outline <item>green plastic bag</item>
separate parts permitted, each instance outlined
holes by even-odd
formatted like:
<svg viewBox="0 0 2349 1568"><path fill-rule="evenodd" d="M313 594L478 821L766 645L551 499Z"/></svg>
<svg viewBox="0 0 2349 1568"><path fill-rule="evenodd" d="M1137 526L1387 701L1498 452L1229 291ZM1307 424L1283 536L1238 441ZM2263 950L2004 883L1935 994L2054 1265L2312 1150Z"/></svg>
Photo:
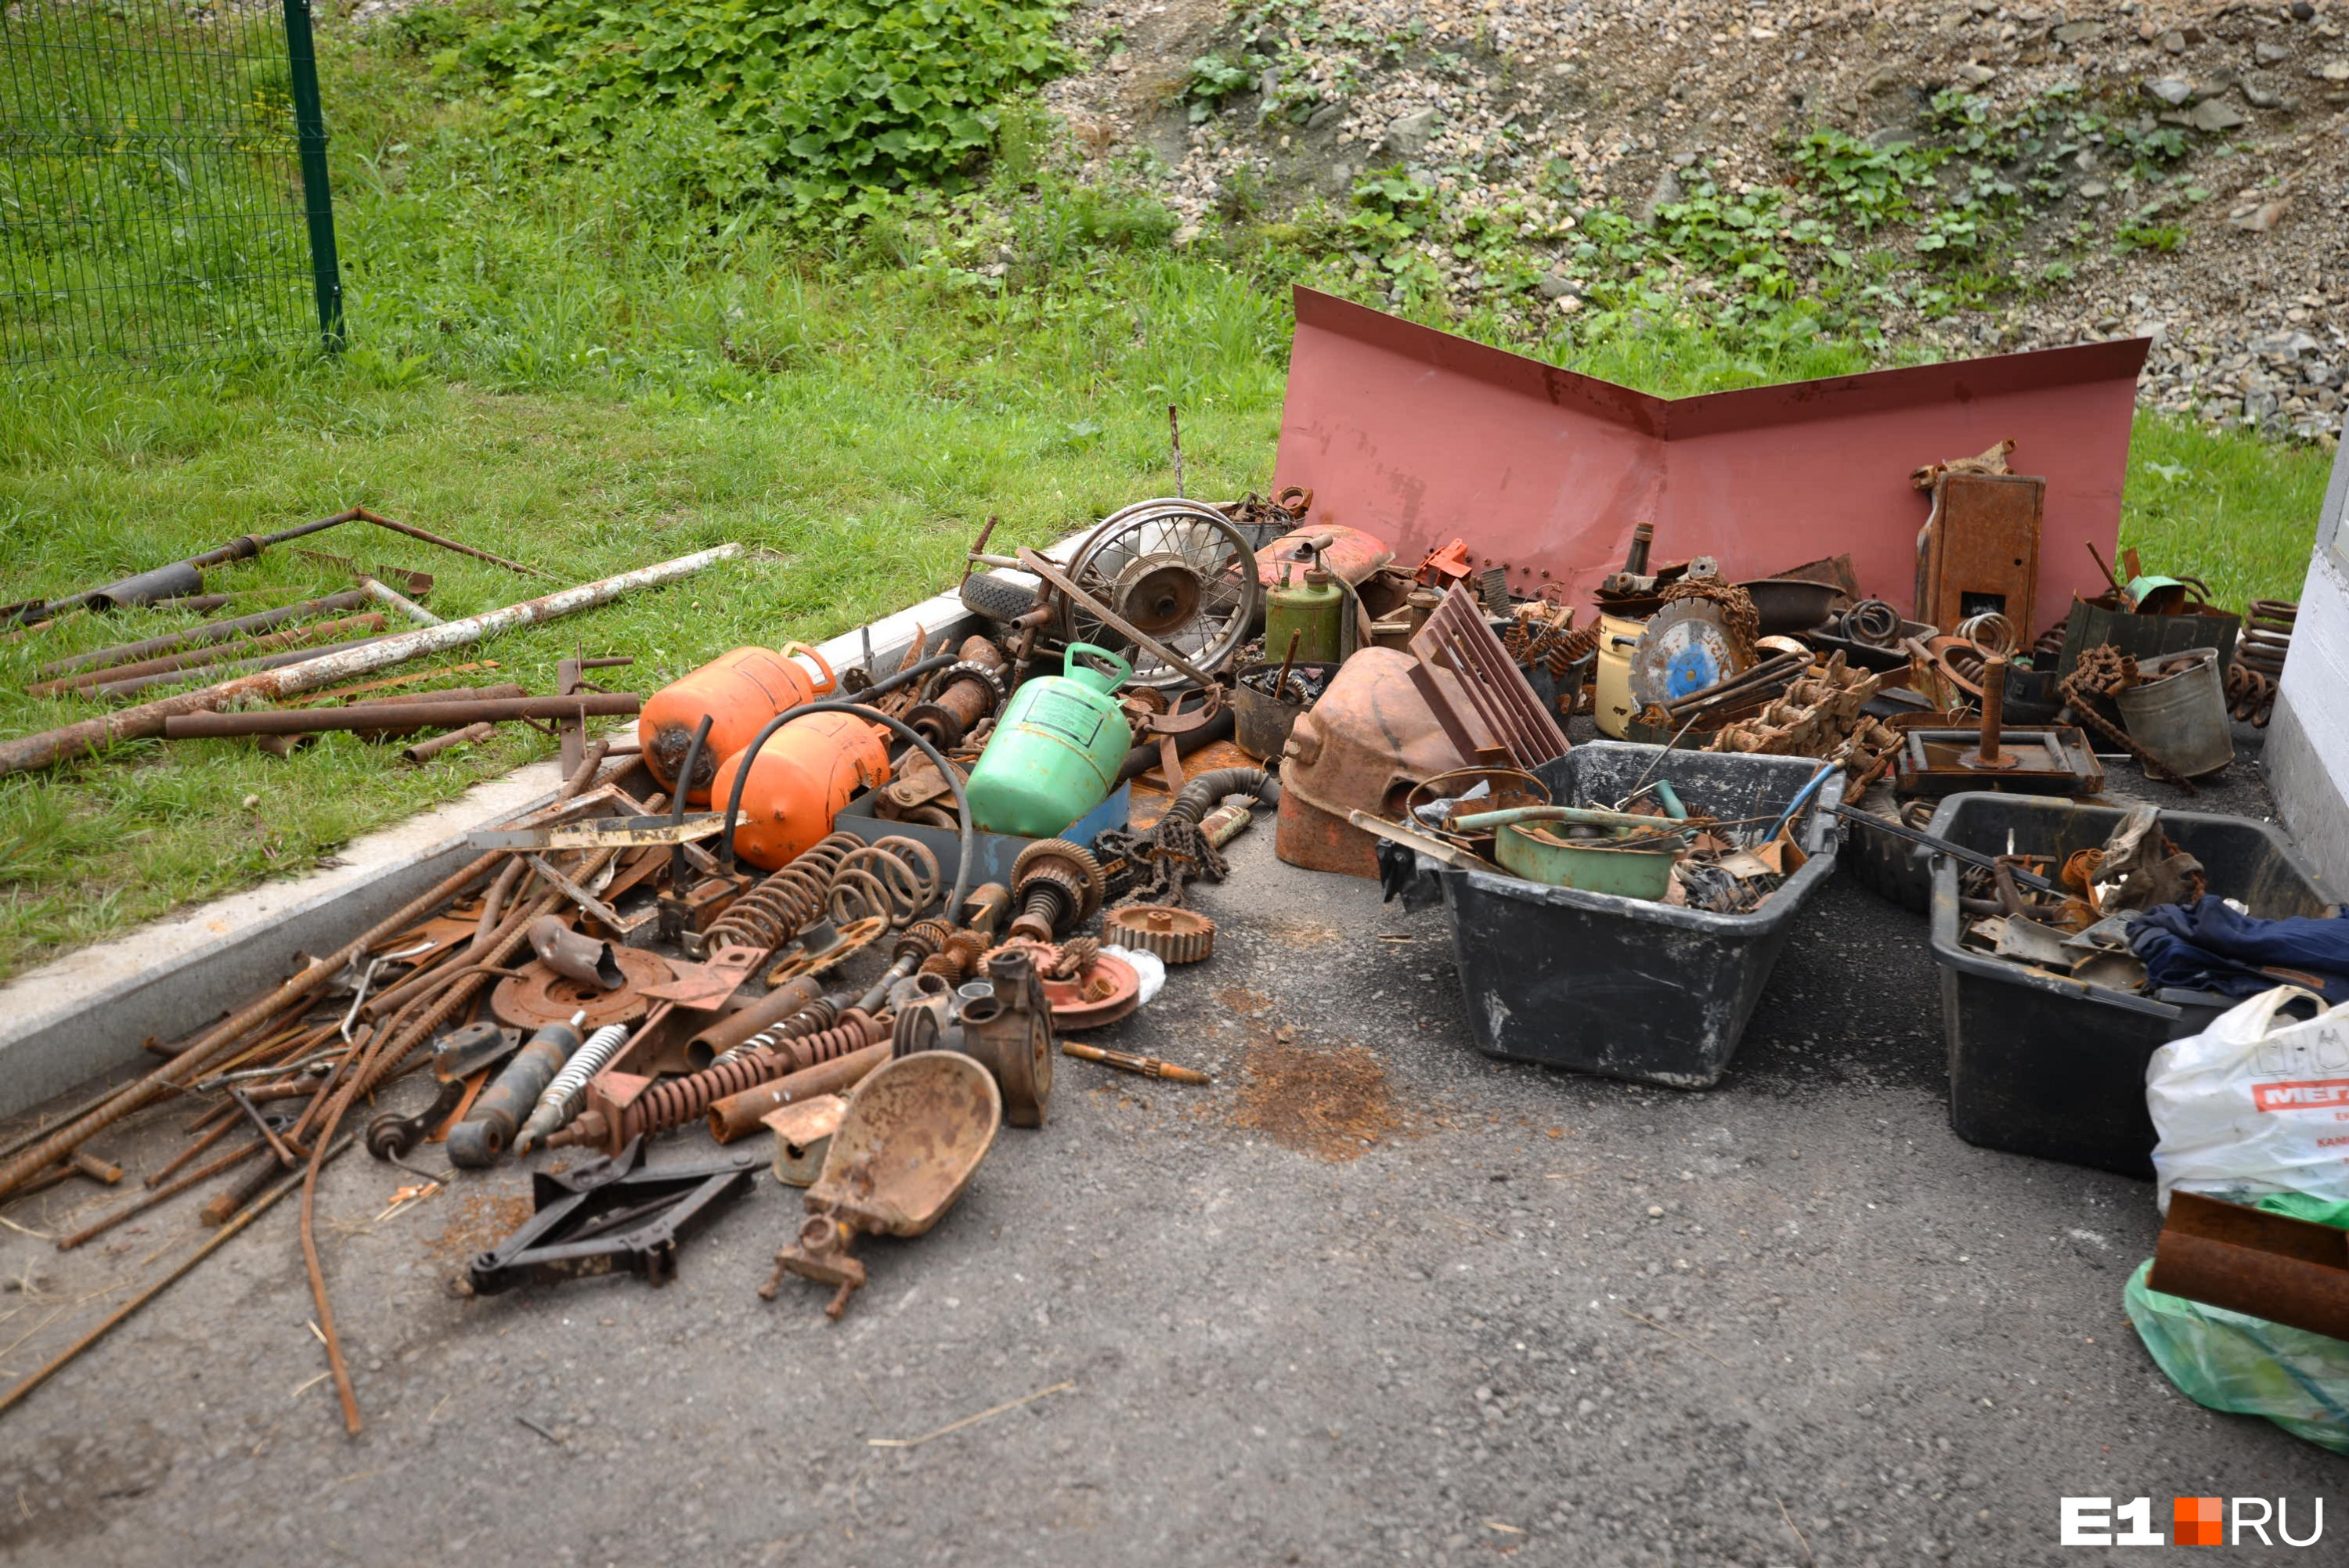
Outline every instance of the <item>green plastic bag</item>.
<svg viewBox="0 0 2349 1568"><path fill-rule="evenodd" d="M2123 1293L2127 1315L2153 1357L2180 1392L2212 1409L2265 1417L2301 1439L2349 1456L2349 1342L2152 1290L2147 1285L2150 1259L2133 1273ZM2258 1208L2349 1230L2349 1205L2293 1193L2261 1197Z"/></svg>

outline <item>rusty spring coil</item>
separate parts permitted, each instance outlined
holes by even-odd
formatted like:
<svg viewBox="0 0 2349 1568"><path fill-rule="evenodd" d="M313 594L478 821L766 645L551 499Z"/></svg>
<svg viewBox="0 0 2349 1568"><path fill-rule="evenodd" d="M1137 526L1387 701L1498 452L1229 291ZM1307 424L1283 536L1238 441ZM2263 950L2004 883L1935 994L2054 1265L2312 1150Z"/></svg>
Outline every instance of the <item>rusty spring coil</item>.
<svg viewBox="0 0 2349 1568"><path fill-rule="evenodd" d="M711 1060L712 1068L746 1056L772 1052L781 1043L829 1029L839 1021L843 1009L837 998L822 995L788 1016L748 1037Z"/></svg>
<svg viewBox="0 0 2349 1568"><path fill-rule="evenodd" d="M907 923L938 898L943 875L937 858L926 845L905 836L892 835L850 851L833 872L828 899L828 913L838 924L872 917L885 917L893 928Z"/></svg>
<svg viewBox="0 0 2349 1568"><path fill-rule="evenodd" d="M704 934L705 949L713 953L727 946L751 947L769 953L784 944L822 913L836 872L849 855L866 847L863 838L843 830L827 836L733 903Z"/></svg>
<svg viewBox="0 0 2349 1568"><path fill-rule="evenodd" d="M764 1050L743 1054L694 1074L663 1079L650 1087L621 1114L621 1142L677 1127L703 1116L713 1102L807 1067L833 1059L886 1037L888 1031L879 1020L860 1009L851 1008L837 1026L791 1042L788 1051Z"/></svg>

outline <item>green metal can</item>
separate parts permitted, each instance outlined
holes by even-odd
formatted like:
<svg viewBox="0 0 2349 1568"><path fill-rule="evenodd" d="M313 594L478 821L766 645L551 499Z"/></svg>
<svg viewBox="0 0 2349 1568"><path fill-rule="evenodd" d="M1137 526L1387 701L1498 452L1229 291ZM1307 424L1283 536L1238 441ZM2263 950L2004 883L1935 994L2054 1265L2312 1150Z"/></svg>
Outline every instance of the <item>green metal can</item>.
<svg viewBox="0 0 2349 1568"><path fill-rule="evenodd" d="M1113 695L1133 674L1128 661L1095 645L1074 643L1068 645L1063 676L1033 678L1014 691L966 786L974 825L983 830L1033 838L1049 837L1063 830L1106 798L1131 747L1131 727Z"/></svg>
<svg viewBox="0 0 2349 1568"><path fill-rule="evenodd" d="M1305 572L1301 583L1284 582L1267 592L1266 658L1276 663L1287 655L1292 633L1298 634L1296 657L1306 662L1335 662L1342 657L1345 594L1333 574L1317 566Z"/></svg>

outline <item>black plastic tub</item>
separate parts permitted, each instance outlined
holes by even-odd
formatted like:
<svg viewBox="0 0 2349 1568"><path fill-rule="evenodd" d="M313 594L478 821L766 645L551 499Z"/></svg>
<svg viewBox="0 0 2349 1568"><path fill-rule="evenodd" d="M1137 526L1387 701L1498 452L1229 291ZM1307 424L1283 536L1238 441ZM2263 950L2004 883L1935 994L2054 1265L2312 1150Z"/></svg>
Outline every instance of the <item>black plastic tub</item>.
<svg viewBox="0 0 2349 1568"><path fill-rule="evenodd" d="M1841 774L1829 778L1806 806L1796 834L1810 860L1754 913L1725 915L1448 867L1434 868L1451 913L1457 965L1476 1047L1488 1056L1685 1088L1709 1088L1722 1077L1800 909L1833 872L1841 832L1827 808L1840 799ZM1650 772L1669 779L1690 811L1732 820L1783 811L1820 769L1816 759L1666 750L1663 747L1601 741L1585 744L1536 769L1560 803L1614 803Z"/></svg>
<svg viewBox="0 0 2349 1568"><path fill-rule="evenodd" d="M2197 1034L2232 1002L2208 994L2167 992L2158 998L2096 986L1963 949L1956 863L1933 856L1930 944L1939 966L1949 1066L1951 1122L1958 1136L1977 1145L2149 1178L2156 1135L2145 1101L2146 1073L2151 1054L2168 1040ZM2332 895L2286 837L2273 826L2244 818L2164 810L2161 830L2204 865L2210 892L2240 901L2262 919L2323 914ZM2105 843L2126 812L2054 799L1967 791L1951 796L1938 808L1929 831L1982 853L2067 855Z"/></svg>
<svg viewBox="0 0 2349 1568"><path fill-rule="evenodd" d="M1872 818L1846 816L1840 820L1846 833L1837 864L1866 889L1890 903L1919 915L1929 912L1932 874L1925 850L1912 841L1874 826Z"/></svg>

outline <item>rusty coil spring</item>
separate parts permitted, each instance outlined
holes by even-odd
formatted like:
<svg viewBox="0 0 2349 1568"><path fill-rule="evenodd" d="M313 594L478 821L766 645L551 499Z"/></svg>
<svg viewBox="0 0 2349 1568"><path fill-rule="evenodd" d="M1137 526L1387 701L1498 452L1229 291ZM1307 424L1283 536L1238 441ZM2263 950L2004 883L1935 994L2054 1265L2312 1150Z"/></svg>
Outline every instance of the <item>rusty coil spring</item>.
<svg viewBox="0 0 2349 1568"><path fill-rule="evenodd" d="M936 900L942 882L942 870L935 854L926 845L905 836L892 835L852 850L833 871L828 896L828 913L838 924L872 917L886 918L892 927L904 925Z"/></svg>
<svg viewBox="0 0 2349 1568"><path fill-rule="evenodd" d="M842 1009L836 998L823 995L784 1018L749 1037L713 1059L712 1068L747 1056L773 1051L781 1043L831 1028L840 1019Z"/></svg>
<svg viewBox="0 0 2349 1568"><path fill-rule="evenodd" d="M845 831L830 834L740 898L708 929L703 940L710 953L728 946L752 947L770 953L789 941L822 913L837 870L850 854L865 847L863 838Z"/></svg>
<svg viewBox="0 0 2349 1568"><path fill-rule="evenodd" d="M836 1026L792 1041L787 1050L750 1052L688 1076L667 1078L654 1084L622 1113L621 1141L678 1127L704 1115L714 1102L808 1067L830 1060L876 1042L887 1033L878 1019L860 1009L850 1009Z"/></svg>

